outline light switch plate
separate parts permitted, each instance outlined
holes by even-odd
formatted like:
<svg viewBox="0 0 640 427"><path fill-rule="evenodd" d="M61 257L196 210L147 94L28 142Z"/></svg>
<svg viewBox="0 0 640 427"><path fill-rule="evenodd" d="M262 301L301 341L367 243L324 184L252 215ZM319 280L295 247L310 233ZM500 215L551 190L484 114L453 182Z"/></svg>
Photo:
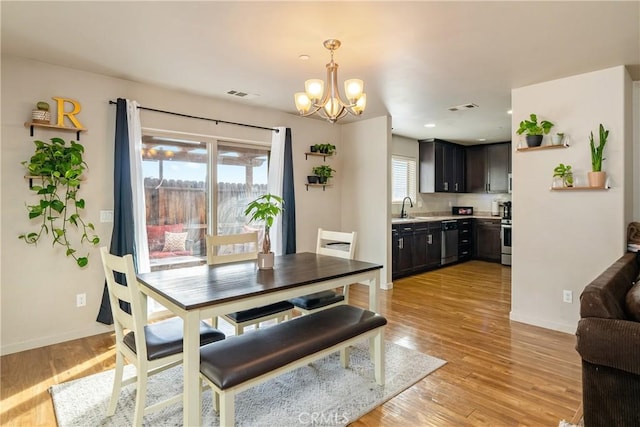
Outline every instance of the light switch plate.
<svg viewBox="0 0 640 427"><path fill-rule="evenodd" d="M100 213L100 222L103 223L111 223L113 222L114 214L113 210L101 210Z"/></svg>

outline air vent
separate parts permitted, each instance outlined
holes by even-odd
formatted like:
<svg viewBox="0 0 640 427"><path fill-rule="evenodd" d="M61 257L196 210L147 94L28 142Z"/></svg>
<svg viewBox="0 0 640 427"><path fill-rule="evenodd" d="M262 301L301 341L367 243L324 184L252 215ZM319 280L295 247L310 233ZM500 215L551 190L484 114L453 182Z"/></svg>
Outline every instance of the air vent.
<svg viewBox="0 0 640 427"><path fill-rule="evenodd" d="M240 97L244 97L248 95L247 93L233 90L231 90L227 92L227 94Z"/></svg>
<svg viewBox="0 0 640 427"><path fill-rule="evenodd" d="M459 105L457 106L449 107L448 110L453 112L457 111L466 110L477 108L479 106L473 103L468 103L466 104Z"/></svg>

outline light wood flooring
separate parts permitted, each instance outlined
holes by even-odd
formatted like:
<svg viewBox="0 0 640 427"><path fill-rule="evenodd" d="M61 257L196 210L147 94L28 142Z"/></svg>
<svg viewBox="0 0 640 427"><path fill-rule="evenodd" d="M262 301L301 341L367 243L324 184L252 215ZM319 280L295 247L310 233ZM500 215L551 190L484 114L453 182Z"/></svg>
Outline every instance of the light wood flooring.
<svg viewBox="0 0 640 427"><path fill-rule="evenodd" d="M571 419L579 407L581 399L581 375L580 360L575 350L575 336L510 321L510 268L480 261L473 261L394 281L393 290L381 292L381 312L389 319L385 339L448 361L446 365L351 425L358 426L557 426L560 419ZM1 375L0 390L0 426L56 426L55 417L48 389L50 385L67 381L112 368L115 362L112 333L95 336L4 356L0 360ZM350 299L356 305L367 307L367 288L361 285L351 286Z"/></svg>

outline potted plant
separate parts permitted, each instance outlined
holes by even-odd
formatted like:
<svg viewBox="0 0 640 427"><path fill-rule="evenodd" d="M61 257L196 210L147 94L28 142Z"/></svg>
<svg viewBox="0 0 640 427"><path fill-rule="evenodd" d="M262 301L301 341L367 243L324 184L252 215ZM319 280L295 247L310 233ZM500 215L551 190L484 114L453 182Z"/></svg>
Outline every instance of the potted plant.
<svg viewBox="0 0 640 427"><path fill-rule="evenodd" d="M557 133L552 135L551 137L552 141L552 145L561 145L564 138L564 133L559 132Z"/></svg>
<svg viewBox="0 0 640 427"><path fill-rule="evenodd" d="M561 179L564 187L573 187L574 182L573 175L572 167L569 165L565 165L561 163L554 168L554 173L553 178L557 177Z"/></svg>
<svg viewBox="0 0 640 427"><path fill-rule="evenodd" d="M333 172L335 172L335 170L328 165L320 165L322 166L317 166L312 168L312 173L317 176L319 177L318 180L320 184L326 184L328 179L333 177Z"/></svg>
<svg viewBox="0 0 640 427"><path fill-rule="evenodd" d="M588 179L590 187L595 187L604 188L606 179L606 172L602 172L603 151L609 134L609 130L606 130L601 123L599 126L599 145L595 146L593 135L592 131L589 136L592 164L592 171L588 173Z"/></svg>
<svg viewBox="0 0 640 427"><path fill-rule="evenodd" d="M313 146L317 152L328 155L332 155L336 150L336 146L332 144L326 143L328 144L316 144Z"/></svg>
<svg viewBox="0 0 640 427"><path fill-rule="evenodd" d="M94 246L100 242L99 237L92 233L95 229L93 224L84 220L81 216L81 211L85 206L85 200L78 197L82 174L87 167L83 159L84 147L72 140L68 146L62 138L51 138L51 143L35 140L36 149L34 154L29 160L21 163L27 168L29 176L42 181L42 185L35 185L30 188L41 197L37 204L27 206L29 219L39 219L41 223L38 231L26 233L17 236L28 244L36 245L44 235L51 233L53 237L53 245L62 245L66 250L66 255L72 257L81 268L88 264L88 256L78 256L75 247L72 243L68 232L71 225L75 227L80 233L80 245L86 242Z"/></svg>
<svg viewBox="0 0 640 427"><path fill-rule="evenodd" d="M528 147L540 146L543 138L543 134L548 134L550 130L554 125L554 124L548 121L544 120L538 123L537 114L530 114L530 120L524 120L520 122L519 128L516 132L519 136L526 132L526 139Z"/></svg>
<svg viewBox="0 0 640 427"><path fill-rule="evenodd" d="M250 216L249 222L258 221L264 221L264 234L261 249L258 254L258 269L272 269L274 264L274 255L271 251L270 238L270 229L276 216L284 209L284 200L280 197L268 193L259 197L248 204L244 212L245 215Z"/></svg>

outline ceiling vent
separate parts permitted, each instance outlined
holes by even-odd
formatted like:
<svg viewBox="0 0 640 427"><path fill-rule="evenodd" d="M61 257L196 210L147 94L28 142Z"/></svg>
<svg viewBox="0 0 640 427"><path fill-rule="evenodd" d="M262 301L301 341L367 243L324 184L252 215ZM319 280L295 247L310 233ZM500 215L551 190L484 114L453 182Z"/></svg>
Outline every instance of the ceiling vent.
<svg viewBox="0 0 640 427"><path fill-rule="evenodd" d="M457 106L449 107L448 110L453 112L458 111L467 110L477 108L479 106L473 103L468 103L466 104L459 105Z"/></svg>
<svg viewBox="0 0 640 427"><path fill-rule="evenodd" d="M240 97L244 97L248 95L247 93L233 90L231 90L227 92L227 94Z"/></svg>

